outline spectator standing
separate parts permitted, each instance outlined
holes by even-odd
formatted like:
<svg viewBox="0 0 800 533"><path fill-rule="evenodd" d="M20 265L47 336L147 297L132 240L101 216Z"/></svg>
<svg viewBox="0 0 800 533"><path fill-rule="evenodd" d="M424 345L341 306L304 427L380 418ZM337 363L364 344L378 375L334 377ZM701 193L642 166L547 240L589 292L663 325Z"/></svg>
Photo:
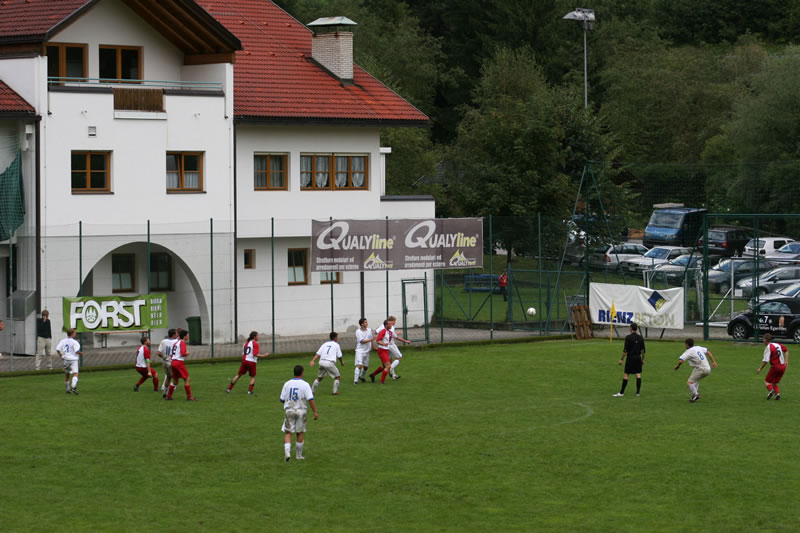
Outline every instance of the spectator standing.
<svg viewBox="0 0 800 533"><path fill-rule="evenodd" d="M39 371L42 367L43 360L45 361L48 369L53 370L52 359L52 341L51 322L49 319L49 311L45 309L41 314L41 318L36 319L37 337L37 349L35 361L35 369Z"/></svg>

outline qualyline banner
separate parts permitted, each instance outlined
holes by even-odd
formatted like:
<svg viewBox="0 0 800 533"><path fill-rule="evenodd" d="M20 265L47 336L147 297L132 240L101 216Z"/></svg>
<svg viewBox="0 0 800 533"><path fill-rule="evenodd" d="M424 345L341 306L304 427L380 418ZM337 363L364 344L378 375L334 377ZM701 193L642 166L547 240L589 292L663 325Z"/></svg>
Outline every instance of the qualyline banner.
<svg viewBox="0 0 800 533"><path fill-rule="evenodd" d="M483 266L483 223L481 218L451 218L447 219L340 220L312 220L311 270L317 272L362 271L416 269L435 269L478 268Z"/></svg>
<svg viewBox="0 0 800 533"><path fill-rule="evenodd" d="M613 321L614 326L627 325L633 322L642 327L647 327L673 329L682 329L684 325L684 288L679 288L654 290L639 286L598 283L592 282L590 286L590 293L589 304L593 323L610 325L612 321L612 308L616 311Z"/></svg>
<svg viewBox="0 0 800 533"><path fill-rule="evenodd" d="M64 329L73 328L78 332L113 332L131 330L142 330L167 328L167 299L166 294L147 294L132 297L110 296L92 296L72 298L63 298Z"/></svg>

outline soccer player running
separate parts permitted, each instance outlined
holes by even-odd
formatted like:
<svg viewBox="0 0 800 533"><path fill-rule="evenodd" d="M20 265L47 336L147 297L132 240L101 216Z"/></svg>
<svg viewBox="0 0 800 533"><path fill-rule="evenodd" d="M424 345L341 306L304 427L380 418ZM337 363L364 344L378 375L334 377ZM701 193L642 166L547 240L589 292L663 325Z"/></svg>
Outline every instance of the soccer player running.
<svg viewBox="0 0 800 533"><path fill-rule="evenodd" d="M631 322L630 329L631 333L626 337L621 359L618 361L621 366L625 360L625 367L620 391L612 396L617 397L622 397L628 384L629 374L636 374L636 397L640 396L642 367L645 361L645 346L644 339L637 332L637 325Z"/></svg>
<svg viewBox="0 0 800 533"><path fill-rule="evenodd" d="M369 366L370 354L374 338L372 329L368 327L368 320L362 317L359 321L360 328L356 330L355 334L357 343L355 349L355 361L354 384L357 385L359 380L365 382L364 376Z"/></svg>
<svg viewBox="0 0 800 533"><path fill-rule="evenodd" d="M712 367L716 369L717 365L712 353L707 348L700 346L694 346L694 342L692 338L688 338L685 342L686 349L679 359L678 363L673 369L677 371L684 362L687 362L693 369L687 382L687 386L691 394L690 402L694 403L700 398L699 391L699 381L706 377L710 374ZM709 366L708 359L712 360Z"/></svg>
<svg viewBox="0 0 800 533"><path fill-rule="evenodd" d="M335 367L337 359L342 367L343 365L343 357L340 346L338 343L338 333L332 331L329 336L330 340L322 344L310 362L310 366L313 367L319 358L319 366L318 375L312 386L312 392L316 392L317 388L321 382L325 375L329 375L334 379L333 388L333 395L338 395L340 376L339 370Z"/></svg>
<svg viewBox="0 0 800 533"><path fill-rule="evenodd" d="M192 396L188 371L184 362L185 358L191 354L187 351L186 343L190 337L187 330L178 328L177 333L178 338L172 341L170 347L170 353L172 361L171 365L172 369L172 381L165 396L165 400L172 400L173 393L181 378L184 380L184 386L188 401L196 401L196 398Z"/></svg>
<svg viewBox="0 0 800 533"><path fill-rule="evenodd" d="M153 378L154 392L158 392L158 376L156 371L151 368L150 339L146 336L142 336L140 347L137 349L135 366L137 371L141 376L140 380L134 385L133 392L138 392L140 386L148 379Z"/></svg>
<svg viewBox="0 0 800 533"><path fill-rule="evenodd" d="M160 343L156 354L162 359L162 365L165 375L161 388L161 392L165 393L168 386L172 379L171 364L171 347L177 337L177 333L176 329L172 328L168 330L168 335Z"/></svg>
<svg viewBox="0 0 800 533"><path fill-rule="evenodd" d="M389 316L388 320L391 324L391 337L388 346L390 355L393 359L389 371L392 379L398 379L401 377L396 374L396 369L402 360L403 356L396 344L396 339L406 344L411 344L411 341L404 338L397 333L395 328L397 320L396 316Z"/></svg>
<svg viewBox="0 0 800 533"><path fill-rule="evenodd" d="M772 342L773 338L769 332L763 335L763 341L766 346L763 355L762 365L756 370L756 374L760 373L767 363L771 365L765 380L765 384L768 391L767 400L770 400L774 396L776 400L781 400L779 384L784 374L789 362L788 355L789 350L783 345L776 342Z"/></svg>
<svg viewBox="0 0 800 533"><path fill-rule="evenodd" d="M80 343L75 339L76 335L76 331L73 327L67 330L67 337L61 340L57 346L56 351L62 360L65 374L64 381L66 392L68 394L78 395L77 387L79 376L79 359L82 354ZM70 374L72 377L70 385Z"/></svg>
<svg viewBox="0 0 800 533"><path fill-rule="evenodd" d="M384 384L390 369L390 363L389 346L392 336L391 324L388 318L383 324L383 328L379 329L376 338L378 356L381 360L382 366L378 367L376 370L369 374L371 381L375 382L375 377L378 373L382 373L380 383Z"/></svg>
<svg viewBox="0 0 800 533"><path fill-rule="evenodd" d="M229 385L226 390L226 393L230 393L234 386L243 375L247 373L251 377L247 395L254 395L254 388L257 370L257 363L259 358L264 358L268 357L269 353L260 354L260 348L258 343L259 335L257 331L252 331L243 347L242 362L236 376L232 378Z"/></svg>
<svg viewBox="0 0 800 533"><path fill-rule="evenodd" d="M307 403L311 406L314 413L314 420L318 419L318 413L315 403L312 389L303 378L304 370L303 365L295 365L294 370L294 378L286 382L281 390L280 401L284 404L285 416L282 428L284 435L284 455L286 463L290 461L291 453L291 434L296 433L296 459L303 460L304 434L306 430L307 412Z"/></svg>

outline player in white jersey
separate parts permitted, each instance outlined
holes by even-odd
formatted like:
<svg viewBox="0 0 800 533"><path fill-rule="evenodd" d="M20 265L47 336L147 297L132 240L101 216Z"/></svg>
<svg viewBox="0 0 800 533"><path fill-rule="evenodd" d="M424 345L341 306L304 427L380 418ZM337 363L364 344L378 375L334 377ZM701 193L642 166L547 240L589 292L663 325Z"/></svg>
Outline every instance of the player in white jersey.
<svg viewBox="0 0 800 533"><path fill-rule="evenodd" d="M168 330L168 336L160 342L157 352L157 354L162 360L162 366L165 374L160 391L165 394L167 388L172 379L171 364L171 347L177 338L177 334L176 329L172 328Z"/></svg>
<svg viewBox="0 0 800 533"><path fill-rule="evenodd" d="M76 331L73 327L67 330L67 337L61 340L57 346L56 351L62 359L64 368L65 376L64 381L66 393L78 395L77 386L79 374L79 361L82 354L80 345L76 339ZM70 383L70 375L72 375L71 385Z"/></svg>
<svg viewBox="0 0 800 533"><path fill-rule="evenodd" d="M315 405L312 389L303 378L303 365L295 365L294 370L294 378L284 384L279 400L284 404L285 418L281 429L284 433L284 449L285 461L289 462L291 453L291 434L296 433L296 457L299 461L303 459L304 434L306 430L307 410L307 404L311 406L314 413L314 420L318 419L318 412Z"/></svg>
<svg viewBox="0 0 800 533"><path fill-rule="evenodd" d="M154 391L158 392L158 376L156 371L152 369L150 361L151 357L149 348L150 344L150 339L146 336L142 336L140 346L137 350L135 366L137 371L141 377L138 382L134 385L133 392L138 392L140 386L148 379L152 378L153 380Z"/></svg>
<svg viewBox="0 0 800 533"><path fill-rule="evenodd" d="M374 339L372 329L368 327L368 322L366 318L361 318L359 321L360 328L356 330L355 334L357 343L355 349L355 361L354 384L358 384L359 380L365 382L365 375L369 365L371 351Z"/></svg>
<svg viewBox="0 0 800 533"><path fill-rule="evenodd" d="M319 366L318 375L312 386L312 391L315 392L325 375L329 375L334 379L333 390L334 395L338 394L340 375L339 371L336 367L337 359L342 367L343 363L341 348L338 343L338 333L332 331L329 336L330 340L322 345L318 350L309 365L313 367L319 358Z"/></svg>
<svg viewBox="0 0 800 533"><path fill-rule="evenodd" d="M257 331L252 331L243 347L242 360L241 364L236 376L231 379L229 385L226 389L226 393L230 393L234 386L243 375L247 373L251 377L248 391L248 395L254 395L254 388L257 371L257 365L258 359L267 357L269 353L260 354L260 348L258 343L259 335Z"/></svg>
<svg viewBox="0 0 800 533"><path fill-rule="evenodd" d="M706 377L710 374L712 367L716 369L717 365L712 353L707 348L700 346L694 346L694 342L692 338L688 338L685 342L686 349L679 359L678 363L673 369L677 371L684 362L687 362L693 369L687 381L687 386L691 394L690 402L695 402L700 398L699 391L699 381ZM708 363L710 358L711 364Z"/></svg>

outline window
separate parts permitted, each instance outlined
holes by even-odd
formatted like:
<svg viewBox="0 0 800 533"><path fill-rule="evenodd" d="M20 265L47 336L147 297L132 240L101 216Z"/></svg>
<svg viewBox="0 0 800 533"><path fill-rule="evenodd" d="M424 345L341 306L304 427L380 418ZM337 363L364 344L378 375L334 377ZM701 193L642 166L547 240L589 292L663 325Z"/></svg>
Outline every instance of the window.
<svg viewBox="0 0 800 533"><path fill-rule="evenodd" d="M111 46L101 45L99 48L99 77L105 79L134 80L141 80L141 50L139 47Z"/></svg>
<svg viewBox="0 0 800 533"><path fill-rule="evenodd" d="M288 281L289 285L296 285L307 284L307 249L288 249Z"/></svg>
<svg viewBox="0 0 800 533"><path fill-rule="evenodd" d="M244 249L244 269L255 269L255 249Z"/></svg>
<svg viewBox="0 0 800 533"><path fill-rule="evenodd" d="M288 182L286 173L287 167L287 156L284 154L256 154L254 157L254 188L257 190L288 190Z"/></svg>
<svg viewBox="0 0 800 533"><path fill-rule="evenodd" d="M319 154L315 155L301 155L301 187L305 189L368 189L368 175L367 170L368 156L358 155Z"/></svg>
<svg viewBox="0 0 800 533"><path fill-rule="evenodd" d="M135 292L135 254L112 254L112 292Z"/></svg>
<svg viewBox="0 0 800 533"><path fill-rule="evenodd" d="M341 282L340 272L323 272L320 274L321 278L320 284L328 284L332 283L337 284Z"/></svg>
<svg viewBox="0 0 800 533"><path fill-rule="evenodd" d="M71 157L71 187L73 193L98 192L106 192L110 191L109 167L110 154L107 152L72 152Z"/></svg>
<svg viewBox="0 0 800 533"><path fill-rule="evenodd" d="M166 158L167 180L167 188L168 192L178 192L182 191L201 192L203 184L202 159L202 154L198 153L168 153Z"/></svg>
<svg viewBox="0 0 800 533"><path fill-rule="evenodd" d="M171 291L173 286L172 281L172 267L171 254L164 252L151 253L150 260L150 291Z"/></svg>
<svg viewBox="0 0 800 533"><path fill-rule="evenodd" d="M48 77L71 78L86 78L86 68L87 62L86 58L87 50L87 45L81 44L50 43L45 46L45 53L47 57L47 61Z"/></svg>

